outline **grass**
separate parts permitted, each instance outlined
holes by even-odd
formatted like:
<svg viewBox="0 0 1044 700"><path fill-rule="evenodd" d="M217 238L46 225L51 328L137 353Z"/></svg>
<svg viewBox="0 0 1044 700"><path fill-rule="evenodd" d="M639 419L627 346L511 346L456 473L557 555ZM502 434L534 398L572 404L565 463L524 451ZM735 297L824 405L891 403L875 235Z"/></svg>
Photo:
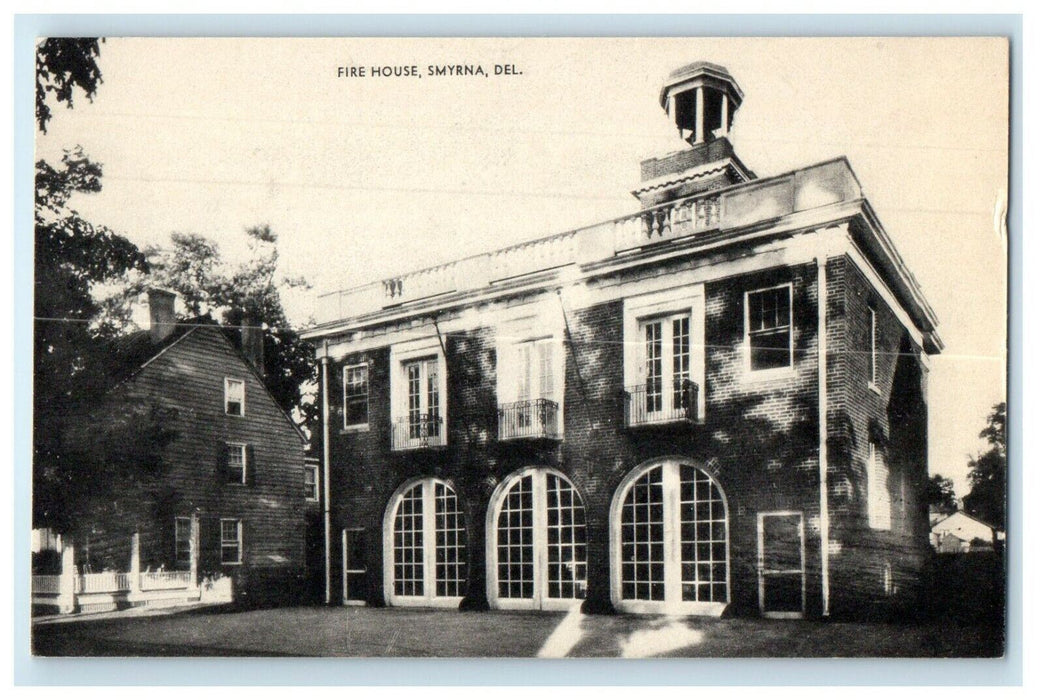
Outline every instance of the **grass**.
<svg viewBox="0 0 1044 700"><path fill-rule="evenodd" d="M669 618L658 616L588 616L572 613L467 612L394 608L319 608L301 607L246 611L196 609L142 616L113 615L100 620L87 617L38 623L33 628L33 653L48 656L235 656L492 657L575 656L587 657L650 656L703 657L960 657L997 656L1003 654L1003 632L992 625L936 621L918 624L868 623L691 618Z"/></svg>

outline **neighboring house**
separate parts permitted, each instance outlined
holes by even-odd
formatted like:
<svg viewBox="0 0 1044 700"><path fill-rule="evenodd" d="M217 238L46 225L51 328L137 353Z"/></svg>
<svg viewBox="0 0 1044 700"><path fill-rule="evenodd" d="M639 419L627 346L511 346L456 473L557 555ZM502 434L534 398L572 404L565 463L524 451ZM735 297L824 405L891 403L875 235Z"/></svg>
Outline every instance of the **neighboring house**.
<svg viewBox="0 0 1044 700"><path fill-rule="evenodd" d="M233 578L236 599L246 602L279 601L298 595L304 582L305 512L308 499L304 436L266 389L260 371L260 328L224 329L208 319L175 323L173 294L159 290L149 291L150 329L122 337L116 342L111 359L114 387L106 396L106 402L150 404L173 410L173 440L161 454L165 468L152 501L127 505L125 518L138 526L141 570L189 570L191 556L198 551L197 569L200 577L222 574ZM78 565L85 571L109 566L123 572L130 549L126 537L101 536L76 543ZM241 350L229 338L242 334Z"/></svg>
<svg viewBox="0 0 1044 700"><path fill-rule="evenodd" d="M671 73L659 101L690 147L642 162L637 214L319 297L324 317L304 335L315 343L322 370L331 497L331 599L352 604L558 610L586 600L583 610L722 615L727 606L739 613L792 617L862 613L868 605L912 599L927 552L928 510L918 499L927 478L926 356L941 351L935 316L866 199L845 158L759 179L734 153L728 134L744 94L725 68L700 61Z"/></svg>
<svg viewBox="0 0 1044 700"><path fill-rule="evenodd" d="M995 542L1004 541L1004 532L962 511L958 511L932 524L930 537L932 545L939 553L961 553L979 550L993 550Z"/></svg>

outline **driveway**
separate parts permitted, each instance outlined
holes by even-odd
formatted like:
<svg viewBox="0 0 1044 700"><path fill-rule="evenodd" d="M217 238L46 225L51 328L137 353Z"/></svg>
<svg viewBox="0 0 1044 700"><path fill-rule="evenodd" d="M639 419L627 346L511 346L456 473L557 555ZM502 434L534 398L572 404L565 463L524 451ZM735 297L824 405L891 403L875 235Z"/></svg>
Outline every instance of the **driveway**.
<svg viewBox="0 0 1044 700"><path fill-rule="evenodd" d="M101 618L82 617L37 621L33 627L33 653L48 656L208 656L519 657L637 657L660 656L689 657L944 657L997 656L1003 654L1003 632L990 626L939 622L908 624L688 618L619 615L594 616L571 613L464 612L437 610L297 607L243 612L217 608L159 612L147 615L114 614Z"/></svg>

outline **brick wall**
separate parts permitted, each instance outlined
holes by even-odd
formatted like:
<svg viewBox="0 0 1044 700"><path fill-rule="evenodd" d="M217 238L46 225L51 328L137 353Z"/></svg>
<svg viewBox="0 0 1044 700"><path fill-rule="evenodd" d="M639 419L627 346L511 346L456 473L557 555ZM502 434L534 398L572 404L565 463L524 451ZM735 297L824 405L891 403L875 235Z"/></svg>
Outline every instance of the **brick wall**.
<svg viewBox="0 0 1044 700"><path fill-rule="evenodd" d="M898 319L856 265L846 257L831 262L830 285L843 289L835 303L843 304L841 333L830 336L830 356L842 367L834 368L841 381L831 395L830 442L832 537L840 548L831 558L832 600L837 616L862 616L877 609L882 613L915 602L928 546L927 510L922 498L927 475L927 418L925 404L925 375L920 365L917 348ZM868 486L867 463L871 439L889 468L888 490L891 503L891 530L876 530L869 527L867 496ZM870 308L875 310L877 331L877 389L870 387ZM894 595L885 594L884 567L890 565L896 589Z"/></svg>
<svg viewBox="0 0 1044 700"><path fill-rule="evenodd" d="M337 527L365 528L368 535L368 569L373 572L366 600L381 603L381 533L385 508L394 490L410 478L435 475L453 484L468 514L470 579L465 607L485 606L485 518L493 487L523 466L556 465L571 480L585 501L588 538L588 611L609 609L609 517L613 493L631 470L643 462L673 454L695 459L719 480L729 501L733 595L739 609L756 609L756 513L783 508L804 510L806 526L811 528L818 505L815 416L815 351L816 307L815 266L809 265L723 280L707 285L707 382L707 419L704 425L679 430L629 429L625 424L623 385L623 303L614 300L571 312L565 352L565 439L558 447L496 441L496 360L492 330L482 329L447 338L449 445L444 449L391 453L386 427L389 416L388 349L344 357L331 365L332 423L340 426L341 367L362 361L371 362L370 431L361 433L335 433L332 439L334 503ZM789 379L741 382L744 291L788 281L794 284L795 372ZM810 568L819 560L808 556Z"/></svg>

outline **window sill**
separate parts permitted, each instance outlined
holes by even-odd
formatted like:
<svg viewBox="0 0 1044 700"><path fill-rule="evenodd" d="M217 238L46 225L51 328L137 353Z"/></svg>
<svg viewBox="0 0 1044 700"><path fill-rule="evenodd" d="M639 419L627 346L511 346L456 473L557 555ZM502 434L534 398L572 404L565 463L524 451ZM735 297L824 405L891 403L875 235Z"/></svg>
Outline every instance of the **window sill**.
<svg viewBox="0 0 1044 700"><path fill-rule="evenodd" d="M369 423L365 424L354 424L356 425L343 426L339 432L343 435L348 434L365 432L369 432L370 428Z"/></svg>
<svg viewBox="0 0 1044 700"><path fill-rule="evenodd" d="M740 375L739 378L742 383L756 383L770 381L789 380L797 377L797 369L792 365L790 366L770 369L758 370L745 369Z"/></svg>

